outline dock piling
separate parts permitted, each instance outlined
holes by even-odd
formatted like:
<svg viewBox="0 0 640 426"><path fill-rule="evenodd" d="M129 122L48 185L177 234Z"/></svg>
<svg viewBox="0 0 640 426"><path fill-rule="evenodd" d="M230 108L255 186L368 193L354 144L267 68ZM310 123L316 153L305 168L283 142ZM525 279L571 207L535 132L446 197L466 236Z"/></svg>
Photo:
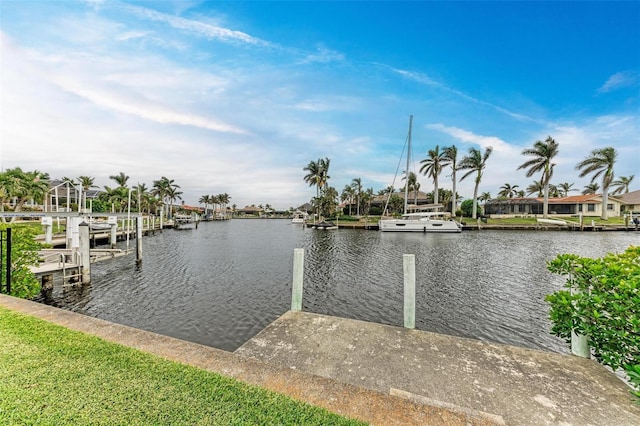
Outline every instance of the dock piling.
<svg viewBox="0 0 640 426"><path fill-rule="evenodd" d="M90 247L90 239L89 224L84 221L78 225L79 232L79 248L78 248L80 257L81 279L82 284L86 284L90 283L91 279L91 270Z"/></svg>
<svg viewBox="0 0 640 426"><path fill-rule="evenodd" d="M142 263L142 236L143 220L142 216L137 216L136 219L136 264L139 265Z"/></svg>
<svg viewBox="0 0 640 426"><path fill-rule="evenodd" d="M304 248L296 248L294 251L293 276L292 291L292 298L291 311L302 311L302 305L303 282L304 270Z"/></svg>
<svg viewBox="0 0 640 426"><path fill-rule="evenodd" d="M404 292L404 328L415 329L415 254L404 254L403 257Z"/></svg>

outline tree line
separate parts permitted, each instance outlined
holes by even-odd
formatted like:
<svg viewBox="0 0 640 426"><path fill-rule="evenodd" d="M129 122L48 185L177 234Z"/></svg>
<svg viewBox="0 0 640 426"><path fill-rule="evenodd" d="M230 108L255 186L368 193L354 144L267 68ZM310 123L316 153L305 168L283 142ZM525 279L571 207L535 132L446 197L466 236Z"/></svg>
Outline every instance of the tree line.
<svg viewBox="0 0 640 426"><path fill-rule="evenodd" d="M473 147L469 148L468 153L458 160L458 151L455 145L442 148L437 145L432 149L428 150L426 158L421 160L419 172L431 179L433 183L432 199L434 204L451 202L451 214L456 215L457 200L456 183L472 176L474 180L472 218L477 218L478 201L488 201L491 197L487 191L478 196L479 187L488 161L493 151L493 147L487 147L483 151ZM543 217L548 217L549 197L558 197L567 196L574 184L565 182L554 186L551 182L556 164L554 160L559 152L559 143L549 136L543 141L536 141L531 148L522 149L521 155L529 158L515 170L524 170L528 178L539 175L540 179L527 188L527 192L517 191L518 185L506 184L500 188L499 197L509 197L530 195L535 193L543 199ZM361 178L354 178L350 184L345 186L340 197L335 188L328 185L330 158L321 158L316 161L312 161L302 170L307 172L303 179L308 185L316 187L316 195L311 202L318 215L330 216L337 210L338 200L348 203L351 215L351 206L355 204L356 214L366 213L374 194L373 188L363 190ZM585 189L584 193L595 193L602 188L602 205L607 206L609 189L613 189L612 194L617 194L628 191L634 175L614 180L614 167L618 154L614 147L596 148L583 160L575 166L580 178L591 175L591 182ZM417 194L420 187L415 173L405 170L405 186L413 193L417 203ZM377 194L390 194L389 205L392 211L398 211L404 200L398 196L394 196L394 187L388 187ZM439 177L446 168L451 169L452 189L443 194L439 185ZM607 210L605 206L602 210L602 219L607 219ZM458 181L457 171L464 172ZM601 185L596 182L600 177Z"/></svg>
<svg viewBox="0 0 640 426"><path fill-rule="evenodd" d="M158 215L164 205L172 205L176 200L180 200L182 193L178 184L172 179L162 176L159 180L154 180L150 188L144 183L139 183L131 187L128 186L129 176L122 172L108 177L116 183L115 187L105 186L95 199L87 200L86 196L88 191L99 187L94 184L95 178L88 176L80 176L76 178L62 177L60 186L74 189L74 192L85 194L85 197L76 198L77 203L81 204L80 208L85 210L90 203L93 212L125 212L129 207L133 211ZM50 184L51 180L48 174L37 170L33 171L23 171L19 166L0 173L0 211L4 211L6 201L14 200L14 212L22 211L25 203L31 202L43 204L51 191ZM71 198L67 195L65 208L72 209ZM166 213L170 218L171 208Z"/></svg>

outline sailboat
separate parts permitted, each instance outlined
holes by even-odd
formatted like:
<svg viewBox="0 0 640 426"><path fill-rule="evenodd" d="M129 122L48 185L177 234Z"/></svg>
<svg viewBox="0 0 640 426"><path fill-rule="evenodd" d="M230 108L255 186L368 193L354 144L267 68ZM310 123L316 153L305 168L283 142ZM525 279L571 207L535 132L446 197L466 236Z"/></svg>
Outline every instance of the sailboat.
<svg viewBox="0 0 640 426"><path fill-rule="evenodd" d="M408 213L408 185L405 185L404 202L404 210L403 215L399 218L381 218L379 225L380 232L417 232L430 233L434 232L443 233L459 233L462 229L462 225L451 218L450 212L438 211L443 205L433 205L421 207L426 211ZM413 117L411 114L409 124L409 131L407 141L407 162L406 167L407 175L410 168L411 146L412 123Z"/></svg>

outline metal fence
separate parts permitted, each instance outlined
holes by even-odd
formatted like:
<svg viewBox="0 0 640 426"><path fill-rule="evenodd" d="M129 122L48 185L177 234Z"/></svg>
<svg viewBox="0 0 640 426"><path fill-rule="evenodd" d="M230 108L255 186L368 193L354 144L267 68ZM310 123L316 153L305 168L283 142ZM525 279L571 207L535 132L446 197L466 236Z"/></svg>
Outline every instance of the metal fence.
<svg viewBox="0 0 640 426"><path fill-rule="evenodd" d="M4 293L10 294L11 290L11 240L12 242L11 233L11 228L7 228L6 230L0 230L0 259L1 257L0 266L0 293L6 292Z"/></svg>

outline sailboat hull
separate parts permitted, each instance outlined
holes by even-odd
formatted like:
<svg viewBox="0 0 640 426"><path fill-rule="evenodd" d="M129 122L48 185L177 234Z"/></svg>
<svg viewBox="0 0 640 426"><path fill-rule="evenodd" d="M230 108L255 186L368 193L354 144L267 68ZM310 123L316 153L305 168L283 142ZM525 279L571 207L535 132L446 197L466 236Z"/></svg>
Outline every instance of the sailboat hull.
<svg viewBox="0 0 640 426"><path fill-rule="evenodd" d="M452 220L448 220L430 219L426 220L422 219L391 219L381 220L379 223L379 229L383 232L411 232L434 233L457 233L461 232L462 228L460 224Z"/></svg>

